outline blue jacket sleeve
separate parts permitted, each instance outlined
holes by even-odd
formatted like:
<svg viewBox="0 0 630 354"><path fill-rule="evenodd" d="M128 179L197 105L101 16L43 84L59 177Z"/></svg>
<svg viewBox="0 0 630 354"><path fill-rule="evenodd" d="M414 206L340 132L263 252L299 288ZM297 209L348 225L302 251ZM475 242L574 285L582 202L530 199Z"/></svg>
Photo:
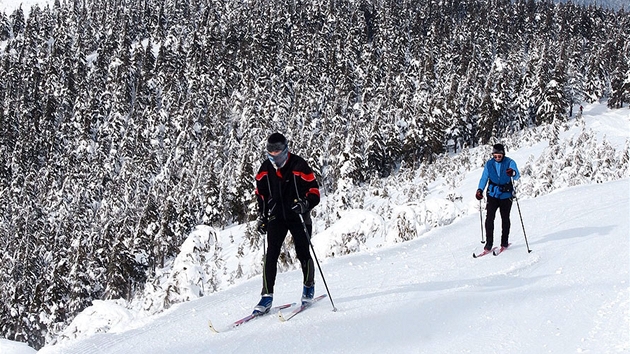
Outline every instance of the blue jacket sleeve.
<svg viewBox="0 0 630 354"><path fill-rule="evenodd" d="M478 185L478 189L484 190L488 182L489 177L488 172L488 163L486 163L480 180Z"/></svg>
<svg viewBox="0 0 630 354"><path fill-rule="evenodd" d="M515 175L513 177L514 180L518 180L520 177L520 171L519 171L515 161L513 160L511 160L509 166L511 168L515 171Z"/></svg>

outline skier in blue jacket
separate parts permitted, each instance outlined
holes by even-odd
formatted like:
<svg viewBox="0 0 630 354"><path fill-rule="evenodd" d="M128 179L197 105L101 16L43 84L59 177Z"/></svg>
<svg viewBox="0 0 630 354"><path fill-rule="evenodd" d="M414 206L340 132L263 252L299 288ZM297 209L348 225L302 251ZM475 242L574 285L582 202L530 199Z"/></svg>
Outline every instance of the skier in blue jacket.
<svg viewBox="0 0 630 354"><path fill-rule="evenodd" d="M483 191L487 184L487 198L485 227L486 233L486 244L484 248L488 251L492 249L493 243L494 222L497 209L500 211L502 222L501 247L506 248L509 246L510 214L514 192L512 181L521 178L515 161L505 156L505 150L502 144L493 144L492 158L486 162L478 187L476 194L476 200L483 200Z"/></svg>

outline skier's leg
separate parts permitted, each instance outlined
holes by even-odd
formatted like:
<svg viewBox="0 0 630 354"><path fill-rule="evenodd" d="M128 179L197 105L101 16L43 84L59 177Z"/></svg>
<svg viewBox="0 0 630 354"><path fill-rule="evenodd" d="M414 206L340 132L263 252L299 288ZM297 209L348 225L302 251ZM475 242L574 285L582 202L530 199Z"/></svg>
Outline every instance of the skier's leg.
<svg viewBox="0 0 630 354"><path fill-rule="evenodd" d="M301 264L303 275L303 281L304 285L309 287L314 284L314 263L310 253L308 235L305 234L304 227L301 223L291 224L290 230L293 237L297 257ZM307 224L306 226L309 236L312 231L312 225Z"/></svg>
<svg viewBox="0 0 630 354"><path fill-rule="evenodd" d="M512 205L512 199L504 199L500 201L500 211L502 222L502 226L501 247L507 247L509 243L509 236L511 224L510 217L510 213Z"/></svg>
<svg viewBox="0 0 630 354"><path fill-rule="evenodd" d="M285 223L275 220L268 224L267 237L267 249L264 262L263 275L263 283L262 294L273 294L274 287L277 273L277 264L283 242L286 236L288 229Z"/></svg>
<svg viewBox="0 0 630 354"><path fill-rule="evenodd" d="M488 196L487 198L485 227L486 231L486 244L484 248L488 250L492 249L493 245L493 239L494 223L496 215L496 212L499 207L499 199L492 197Z"/></svg>

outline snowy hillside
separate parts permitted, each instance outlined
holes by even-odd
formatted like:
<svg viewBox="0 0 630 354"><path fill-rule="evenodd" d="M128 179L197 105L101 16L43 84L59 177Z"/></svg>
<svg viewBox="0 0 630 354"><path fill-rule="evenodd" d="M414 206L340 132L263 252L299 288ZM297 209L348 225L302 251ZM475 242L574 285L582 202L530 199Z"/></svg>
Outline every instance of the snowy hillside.
<svg viewBox="0 0 630 354"><path fill-rule="evenodd" d="M21 9L0 17L0 95L3 109L0 119L0 241L4 250L0 264L0 337L25 342L33 348L72 346L97 336L139 329L181 308L249 284L257 298L265 238L253 229L256 212L252 177L264 156L264 137L281 130L289 139L291 152L307 158L319 181L322 200L313 211L315 252L324 266L418 242L438 250L430 241L433 234L473 217L479 222L481 203L472 197L491 144L502 142L523 173L517 187L522 206L582 186L606 184L630 178L630 136L627 93L629 52L622 46L630 33L630 13L541 2L487 1L389 2L354 0L335 2L200 2L145 0L105 1L0 1L0 10ZM278 268L288 277L297 266L289 238ZM480 248L477 224L457 244ZM345 267L338 268L336 287L342 300L350 292L338 283L347 277ZM0 352L30 350L17 344L1 341ZM526 225L537 225L537 215L525 215ZM513 233L523 232L515 215ZM220 327L231 315L214 319ZM431 280L423 275L415 283Z"/></svg>
<svg viewBox="0 0 630 354"><path fill-rule="evenodd" d="M525 176L517 187L529 190L519 201L523 219L521 225L517 205L512 209L512 248L497 257L471 258L471 252L481 250L478 204L473 196L482 169L478 165L457 173L459 177L451 191L441 181L429 186L430 194L421 205L401 204L397 213L441 214L435 221L444 225L424 230L413 241L392 240L392 224L373 211L351 210L332 226L317 225L313 241L338 312L333 312L328 298L286 324L271 315L227 333L213 334L206 328L209 319L220 329L249 313L259 297L260 281L256 261L249 265L252 278L228 285L225 274L215 275L223 282L218 292L174 306L157 315L111 301L97 302L77 317L57 345L44 347L40 353L252 353L256 352L357 353L404 352L415 353L542 353L588 352L609 353L630 351L629 293L629 252L630 180L625 169L623 179L610 182L573 186L577 177L565 178L588 165L595 166L594 177L607 166L595 155L601 150L624 151L630 132L630 116L627 109L610 111L603 104L585 107L584 120L559 135L562 152L554 152L547 142L527 142L525 138L508 145L519 147L507 152L523 168L547 168L544 155L555 153L559 162L579 148L573 141L587 129L599 141L581 166L555 167L560 177L551 181ZM298 300L301 289L301 273L291 270L278 275L275 304ZM212 230L198 229L182 248L182 256L193 253L194 245L208 245ZM370 237L352 239L353 245L338 245L341 235L362 230ZM241 226L214 235L219 240L242 238ZM24 348L0 341L1 352L24 353ZM409 187L401 184L398 193L390 191L389 198L394 200ZM452 204L445 202L447 195L461 195L462 200ZM234 245L222 248L224 256L239 252ZM317 293L325 293L321 276L317 274ZM341 248L355 247L353 254L339 256ZM523 223L532 252L528 254L523 233ZM198 271L180 263L174 269ZM191 299L196 288L191 284L188 289ZM238 263L232 255L225 263Z"/></svg>
<svg viewBox="0 0 630 354"><path fill-rule="evenodd" d="M247 314L258 299L260 279L252 279L225 290L197 300L178 305L159 316L136 321L118 323L112 331L42 349L40 353L404 353L556 353L579 352L606 353L630 351L629 332L628 251L629 179L619 181L568 188L546 196L520 202L532 253L528 254L515 209L513 215L512 248L497 257L471 258L471 251L480 249L478 216L470 215L448 226L433 230L420 239L370 252L361 253L324 261L322 266L339 312L332 312L330 303L325 300L286 323L281 323L272 315L226 333L211 334L206 325L210 318L219 329ZM300 292L300 273L293 271L279 275L276 296L277 304L297 300ZM89 317L89 313L82 316L84 326L102 325ZM101 311L121 311L111 305L100 303ZM325 292L320 281L317 293Z"/></svg>

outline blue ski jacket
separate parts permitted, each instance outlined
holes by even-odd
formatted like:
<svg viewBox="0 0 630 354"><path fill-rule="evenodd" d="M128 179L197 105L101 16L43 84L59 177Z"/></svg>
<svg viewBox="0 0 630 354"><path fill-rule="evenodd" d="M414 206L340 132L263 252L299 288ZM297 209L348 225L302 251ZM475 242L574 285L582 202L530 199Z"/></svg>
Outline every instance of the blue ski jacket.
<svg viewBox="0 0 630 354"><path fill-rule="evenodd" d="M487 196L500 199L507 199L513 197L513 189L511 177L507 175L506 170L511 167L515 172L513 179L517 180L521 177L515 161L506 156L505 155L499 163L493 158L487 161L484 167L483 173L479 182L478 189L484 190L487 184L488 185Z"/></svg>

